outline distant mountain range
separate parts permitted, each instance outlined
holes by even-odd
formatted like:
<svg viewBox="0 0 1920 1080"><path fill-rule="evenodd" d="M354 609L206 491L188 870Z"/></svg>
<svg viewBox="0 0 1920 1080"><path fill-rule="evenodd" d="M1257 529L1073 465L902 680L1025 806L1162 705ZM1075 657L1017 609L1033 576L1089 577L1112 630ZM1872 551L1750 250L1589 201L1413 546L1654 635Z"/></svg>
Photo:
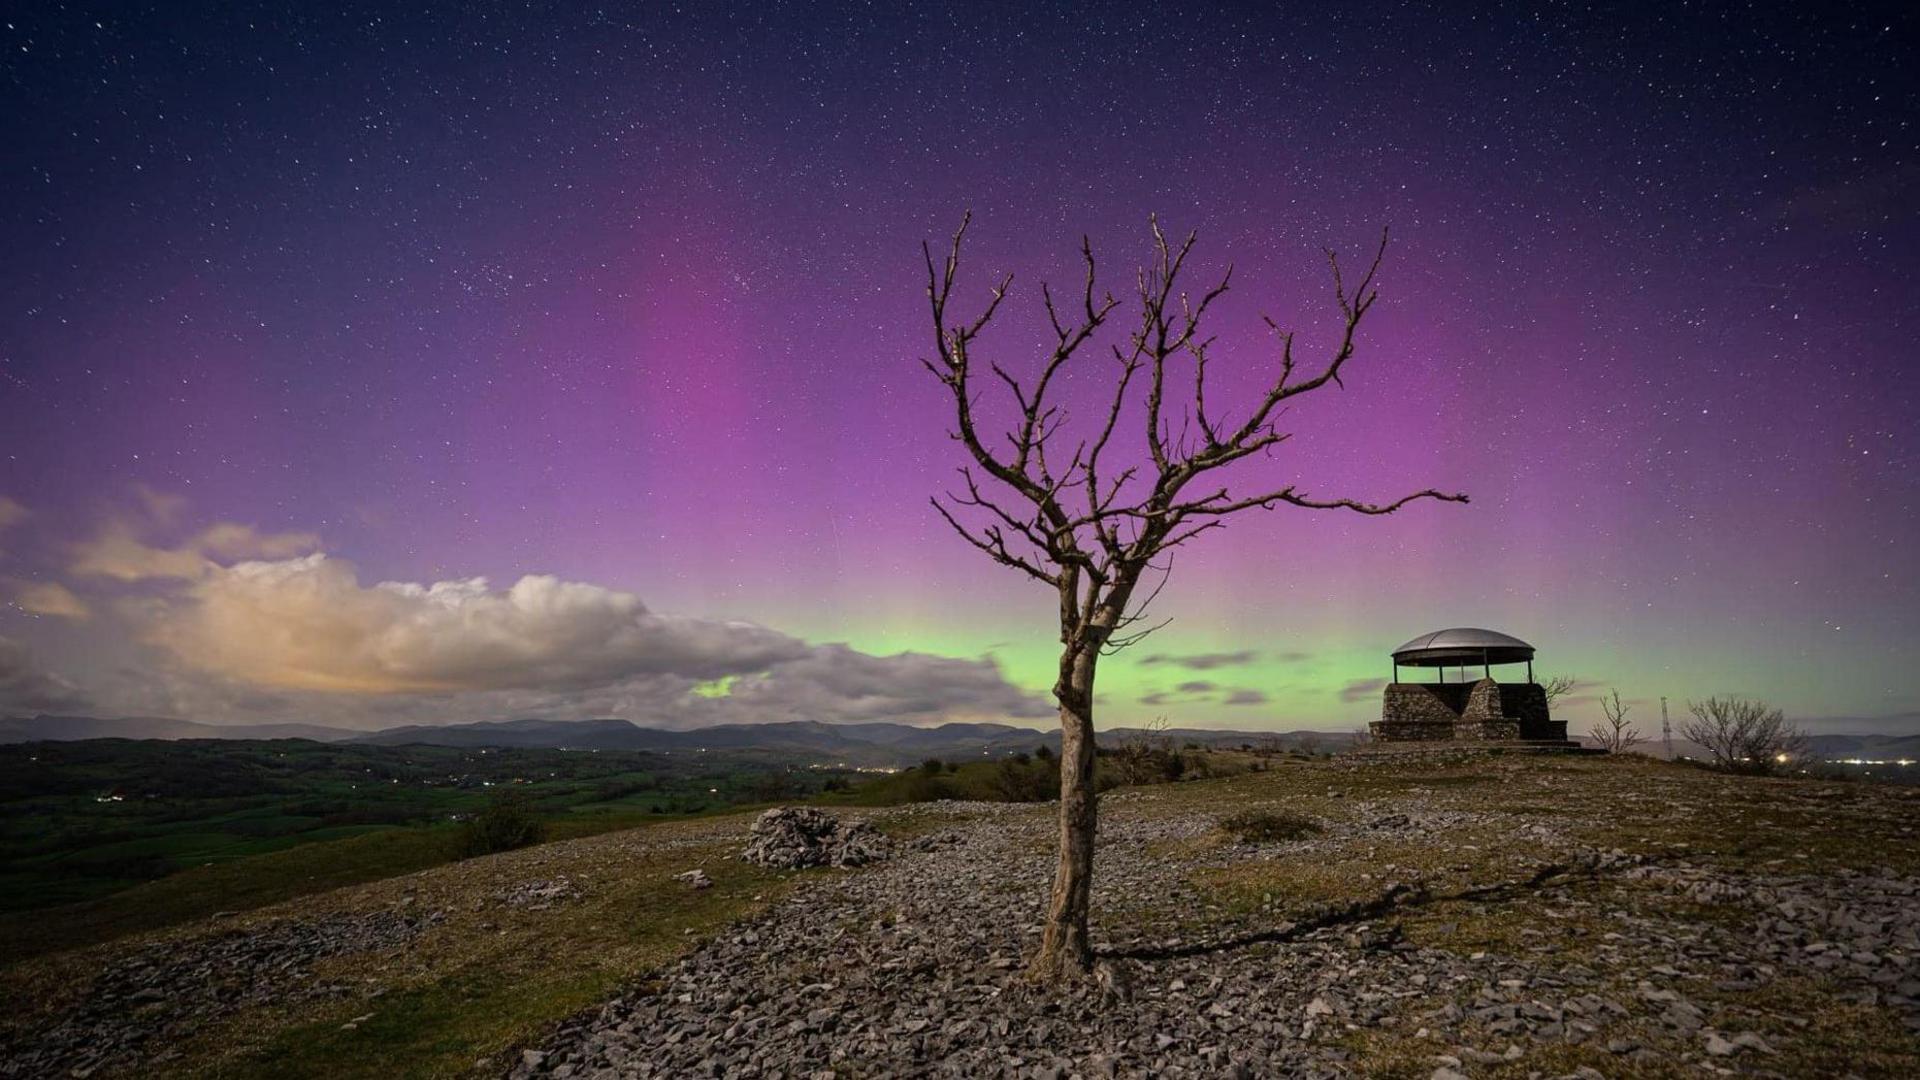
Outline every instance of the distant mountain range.
<svg viewBox="0 0 1920 1080"><path fill-rule="evenodd" d="M1001 755L1045 745L1057 750L1061 741L1058 730L1045 731L996 723L952 723L929 728L893 723L833 724L798 722L719 726L687 730L646 728L620 719L579 721L518 720L501 722L395 728L354 738L354 742L388 745L423 744L468 747L495 746L641 750L665 753L764 753L802 757L810 762L873 766L910 764L932 756L948 760ZM1195 729L1171 729L1160 734L1178 744L1231 745L1279 740L1283 745L1294 745L1304 738L1318 738L1324 743L1337 742L1342 737L1303 732L1284 734ZM1141 735L1141 730L1120 728L1099 733L1108 741Z"/></svg>
<svg viewBox="0 0 1920 1080"><path fill-rule="evenodd" d="M151 739L306 739L325 742L344 741L357 733L319 725L290 723L247 725L215 725L169 718L131 717L108 719L80 716L62 716L41 714L33 717L0 718L0 743L39 741L71 741L100 738Z"/></svg>
<svg viewBox="0 0 1920 1080"><path fill-rule="evenodd" d="M670 730L642 727L617 718L579 721L518 720L501 722L395 728L354 738L354 742L393 746L415 744L466 747L554 747L587 750L638 750L674 754L710 752L766 754L795 757L814 762L872 766L902 764L932 756L946 758L998 754L1037 747L1047 738L1036 730L997 724L951 724L928 729L887 723L846 725L800 722L721 726L690 730Z"/></svg>
<svg viewBox="0 0 1920 1080"><path fill-rule="evenodd" d="M366 733L302 724L222 726L162 718L105 719L44 715L0 720L0 742L63 741L98 738L161 739L263 739L292 738L393 746L416 744L458 747L560 748L586 750L640 750L665 753L723 752L784 755L804 758L809 763L842 763L859 766L903 765L935 756L947 760L1004 754L1045 745L1058 750L1059 730L1044 731L996 723L952 723L930 728L891 723L834 724L795 722L672 730L643 727L621 719L566 721L531 719L435 726L407 726ZM1157 734L1178 744L1229 745L1276 742L1287 747L1314 740L1328 749L1345 744L1347 735L1315 732L1274 733L1200 729L1170 729ZM1118 728L1099 733L1108 742L1142 735L1141 729Z"/></svg>
<svg viewBox="0 0 1920 1080"><path fill-rule="evenodd" d="M901 766L935 756L947 760L1004 754L1045 745L1058 750L1059 730L1040 730L996 723L952 723L931 728L892 723L834 724L794 722L673 730L644 727L619 718L566 721L531 719L432 726L405 726L367 733L309 724L215 725L169 718L139 717L108 719L79 716L40 715L0 719L0 743L116 738L139 739L303 739L394 746L416 744L458 747L564 748L586 750L640 750L665 753L721 752L796 756L810 763L842 763L858 766ZM1174 743L1235 746L1248 743L1294 748L1311 743L1329 751L1344 748L1352 737L1345 733L1301 731L1280 733L1181 728L1158 733ZM1920 760L1920 735L1820 735L1809 736L1810 750L1826 759ZM1098 733L1103 743L1140 736L1141 729L1115 728ZM1676 753L1705 756L1701 749L1676 738ZM1638 745L1638 752L1659 755L1661 747L1656 738Z"/></svg>
<svg viewBox="0 0 1920 1080"><path fill-rule="evenodd" d="M1808 738L1809 749L1818 756L1831 760L1836 759L1857 758L1881 760L1896 759L1920 760L1920 734L1909 735L1815 735Z"/></svg>

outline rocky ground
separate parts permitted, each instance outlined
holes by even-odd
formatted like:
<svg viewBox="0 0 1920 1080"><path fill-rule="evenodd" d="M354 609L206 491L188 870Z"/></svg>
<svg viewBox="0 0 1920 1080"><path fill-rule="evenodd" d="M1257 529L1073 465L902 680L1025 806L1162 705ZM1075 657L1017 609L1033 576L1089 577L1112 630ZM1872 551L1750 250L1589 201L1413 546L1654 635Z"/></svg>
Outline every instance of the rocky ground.
<svg viewBox="0 0 1920 1080"><path fill-rule="evenodd" d="M271 1003L285 1004L352 994L352 987L315 977L315 963L339 955L402 949L438 918L376 912L358 916L338 915L312 920L281 920L250 929L209 934L183 942L153 942L105 962L83 996L54 1023L9 1047L0 1064L0 1075L89 1077L104 1068L140 1060L163 1062L171 1059L170 1043L189 1037L202 1026L246 1008Z"/></svg>
<svg viewBox="0 0 1920 1080"><path fill-rule="evenodd" d="M1193 883L1195 864L1338 858L1336 850L1403 833L1444 840L1473 826L1473 815L1417 799L1365 805L1318 840L1267 847L1218 846L1195 859L1188 844L1209 838L1217 818L1207 811L1160 813L1150 796L1110 800L1101 839L1096 896L1109 937L1093 981L1078 987L1032 987L1021 977L1019 959L1033 946L1044 901L1051 823L1019 810L985 805L931 807L925 812L969 814L878 869L819 884L693 953L658 982L575 1019L511 1067L513 1077L692 1076L1342 1076L1392 1067L1444 1077L1484 1073L1641 1075L1678 1070L1774 1074L1808 1017L1723 1006L1728 992L1752 992L1787 974L1818 971L1839 999L1881 1009L1909 1033L1920 1030L1920 880L1892 874L1752 875L1592 849L1548 826L1536 830L1540 855L1520 875L1462 888L1431 889L1411 874L1362 901L1312 905L1293 918L1248 916L1193 919L1218 905ZM1438 909L1512 920L1520 948L1498 952L1425 943L1404 924L1413 914ZM1580 949L1553 948L1565 925L1585 919L1610 927ZM1361 1033L1385 1033L1402 1043L1372 1059ZM1744 920L1693 918L1704 903L1749 914Z"/></svg>
<svg viewBox="0 0 1920 1080"><path fill-rule="evenodd" d="M462 1071L519 1077L1214 1076L1908 1076L1920 1074L1920 802L1899 789L1732 779L1640 761L1476 759L1291 764L1247 777L1128 790L1104 798L1096 887L1097 976L1080 986L1031 986L1020 967L1035 942L1053 856L1050 807L946 803L864 813L888 835L886 859L854 868L779 872L743 862L751 816L592 838L474 862L46 961L6 976L0 992L36 994L0 1032L0 1076L147 1074L405 1075ZM1296 839L1246 844L1220 830L1225 815L1280 810L1319 824Z"/></svg>

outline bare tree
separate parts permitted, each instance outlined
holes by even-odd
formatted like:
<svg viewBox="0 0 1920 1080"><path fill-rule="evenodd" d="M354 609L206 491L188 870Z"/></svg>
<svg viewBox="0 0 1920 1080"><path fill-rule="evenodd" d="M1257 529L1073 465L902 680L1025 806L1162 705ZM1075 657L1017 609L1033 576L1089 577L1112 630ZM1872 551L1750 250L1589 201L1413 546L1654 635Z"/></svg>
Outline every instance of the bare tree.
<svg viewBox="0 0 1920 1080"><path fill-rule="evenodd" d="M1693 718L1682 723L1682 736L1706 749L1718 767L1729 771L1769 775L1807 752L1806 738L1797 726L1786 720L1782 711L1759 701L1732 696L1687 703Z"/></svg>
<svg viewBox="0 0 1920 1080"><path fill-rule="evenodd" d="M1618 691L1614 688L1608 696L1599 699L1605 720L1601 723L1597 723L1590 729L1589 736L1610 753L1622 753L1643 741L1636 727L1629 723L1626 719L1631 707L1621 701Z"/></svg>
<svg viewBox="0 0 1920 1080"><path fill-rule="evenodd" d="M1373 283L1387 240L1352 290L1331 252L1334 294L1342 318L1339 342L1325 363L1297 379L1293 335L1267 320L1277 340L1277 374L1240 420L1230 423L1206 397L1213 339L1202 333L1203 318L1228 289L1232 271L1196 297L1182 290L1181 279L1195 235L1174 247L1153 222L1153 258L1137 277L1137 316L1124 341L1110 344L1114 389L1081 438L1061 435L1067 419L1055 381L1104 327L1121 302L1098 288L1091 243L1083 238L1084 283L1073 303L1061 304L1044 283L1039 291L1054 339L1033 375L1023 380L995 361L977 358L978 342L1008 294L1012 275L1002 277L973 317L956 317L951 302L967 222L963 220L942 260L924 245L936 356L922 363L951 393L957 423L952 434L971 460L959 470L963 491L932 502L939 513L967 542L997 562L1043 583L1057 595L1061 655L1053 691L1063 725L1059 857L1042 943L1030 970L1037 979L1079 976L1091 967L1087 926L1096 814L1093 690L1099 658L1138 641L1158 627L1144 624L1146 609L1170 574L1172 550L1247 510L1287 506L1385 515L1421 498L1465 503L1467 496L1428 489L1381 504L1311 496L1290 485L1244 495L1232 493L1216 472L1272 448L1288 438L1275 427L1285 403L1340 381L1362 320L1378 299ZM980 378L1004 383L1018 414L1003 440L983 435L976 418ZM1138 426L1142 443L1119 465L1109 455L1123 418ZM1160 582L1141 588L1151 570Z"/></svg>
<svg viewBox="0 0 1920 1080"><path fill-rule="evenodd" d="M1138 730L1121 739L1110 753L1123 784L1144 784L1163 778L1167 770L1167 761L1175 754L1173 738L1166 733L1171 723L1164 714L1146 722Z"/></svg>
<svg viewBox="0 0 1920 1080"><path fill-rule="evenodd" d="M1579 684L1576 676L1567 675L1552 677L1542 686L1549 709L1573 691Z"/></svg>

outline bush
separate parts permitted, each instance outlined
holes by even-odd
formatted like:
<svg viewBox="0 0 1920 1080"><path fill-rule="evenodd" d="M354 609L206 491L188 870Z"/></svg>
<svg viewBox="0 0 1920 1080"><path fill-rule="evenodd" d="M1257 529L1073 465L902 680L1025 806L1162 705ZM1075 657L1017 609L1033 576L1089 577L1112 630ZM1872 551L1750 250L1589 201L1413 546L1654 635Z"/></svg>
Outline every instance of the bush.
<svg viewBox="0 0 1920 1080"><path fill-rule="evenodd" d="M992 779L994 790L1002 800L1010 802L1046 802L1058 796L1059 774L1056 764L1046 761L1034 763L1027 760L1024 753L1012 759L1003 759L997 763Z"/></svg>
<svg viewBox="0 0 1920 1080"><path fill-rule="evenodd" d="M1631 707L1623 702L1615 688L1609 696L1602 696L1600 703L1605 719L1604 723L1595 724L1590 730L1589 735L1601 748L1615 754L1624 753L1643 741L1638 729L1626 720Z"/></svg>
<svg viewBox="0 0 1920 1080"><path fill-rule="evenodd" d="M1218 827L1241 843L1270 843L1297 840L1321 833L1323 829L1318 822L1305 816L1285 811L1266 811L1244 810L1221 819Z"/></svg>
<svg viewBox="0 0 1920 1080"><path fill-rule="evenodd" d="M1682 736L1706 749L1717 767L1732 772L1769 775L1807 753L1806 737L1795 725L1785 719L1782 711L1759 701L1735 697L1711 697L1703 701L1687 703L1693 718L1682 724Z"/></svg>
<svg viewBox="0 0 1920 1080"><path fill-rule="evenodd" d="M545 837L545 824L534 811L532 801L524 792L509 788L495 793L484 809L462 825L457 844L457 857L468 858L520 848L541 842Z"/></svg>
<svg viewBox="0 0 1920 1080"><path fill-rule="evenodd" d="M936 770L924 768L906 774L904 781L904 797L907 802L916 803L937 801L954 797L949 785L936 775Z"/></svg>
<svg viewBox="0 0 1920 1080"><path fill-rule="evenodd" d="M944 766L942 761L936 757L930 757L923 762L920 768L922 772L930 776L939 774L942 770Z"/></svg>
<svg viewBox="0 0 1920 1080"><path fill-rule="evenodd" d="M788 774L781 772L766 772L756 778L750 788L752 802L776 802L796 797L804 793L804 786Z"/></svg>

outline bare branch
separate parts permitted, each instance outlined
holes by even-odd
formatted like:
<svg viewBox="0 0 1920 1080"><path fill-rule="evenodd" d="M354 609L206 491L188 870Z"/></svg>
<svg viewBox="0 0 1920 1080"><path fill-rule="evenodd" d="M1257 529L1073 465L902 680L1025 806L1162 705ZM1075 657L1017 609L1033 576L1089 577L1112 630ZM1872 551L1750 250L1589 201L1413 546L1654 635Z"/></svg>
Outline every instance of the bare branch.
<svg viewBox="0 0 1920 1080"><path fill-rule="evenodd" d="M1317 500L1297 493L1294 488L1288 487L1267 494L1231 501L1217 502L1228 497L1224 489L1202 500L1175 508L1175 518L1191 515L1221 516L1252 508L1270 509L1282 504L1311 509L1343 509L1366 515L1381 515L1393 513L1407 504L1423 499L1432 499L1445 502L1468 503L1470 497L1462 493L1443 493L1432 488L1413 493L1386 504L1369 504L1350 499Z"/></svg>
<svg viewBox="0 0 1920 1080"><path fill-rule="evenodd" d="M1154 633L1168 626L1173 620L1169 618L1139 631L1125 635L1111 636L1101 643L1101 655L1110 656L1138 644Z"/></svg>
<svg viewBox="0 0 1920 1080"><path fill-rule="evenodd" d="M942 518L967 542L1002 564L1016 568L1041 581L1056 585L1060 582L1059 576L1045 572L1030 562L1008 551L1002 536L997 528L989 527L980 535L975 534L959 523L938 499L929 499Z"/></svg>
<svg viewBox="0 0 1920 1080"><path fill-rule="evenodd" d="M1264 430L1275 407L1287 399L1311 392L1330 382L1340 386L1339 376L1344 365L1355 351L1355 338L1359 325L1378 297L1372 284L1388 246L1388 231L1383 229L1380 244L1356 295L1349 298L1342 279L1337 257L1329 250L1328 255L1335 280L1336 300L1344 318L1341 342L1334 355L1320 374L1302 383L1289 383L1293 368L1292 333L1280 333L1270 318L1267 323L1281 336L1283 344L1282 371L1271 388L1228 444L1240 444L1256 437Z"/></svg>

